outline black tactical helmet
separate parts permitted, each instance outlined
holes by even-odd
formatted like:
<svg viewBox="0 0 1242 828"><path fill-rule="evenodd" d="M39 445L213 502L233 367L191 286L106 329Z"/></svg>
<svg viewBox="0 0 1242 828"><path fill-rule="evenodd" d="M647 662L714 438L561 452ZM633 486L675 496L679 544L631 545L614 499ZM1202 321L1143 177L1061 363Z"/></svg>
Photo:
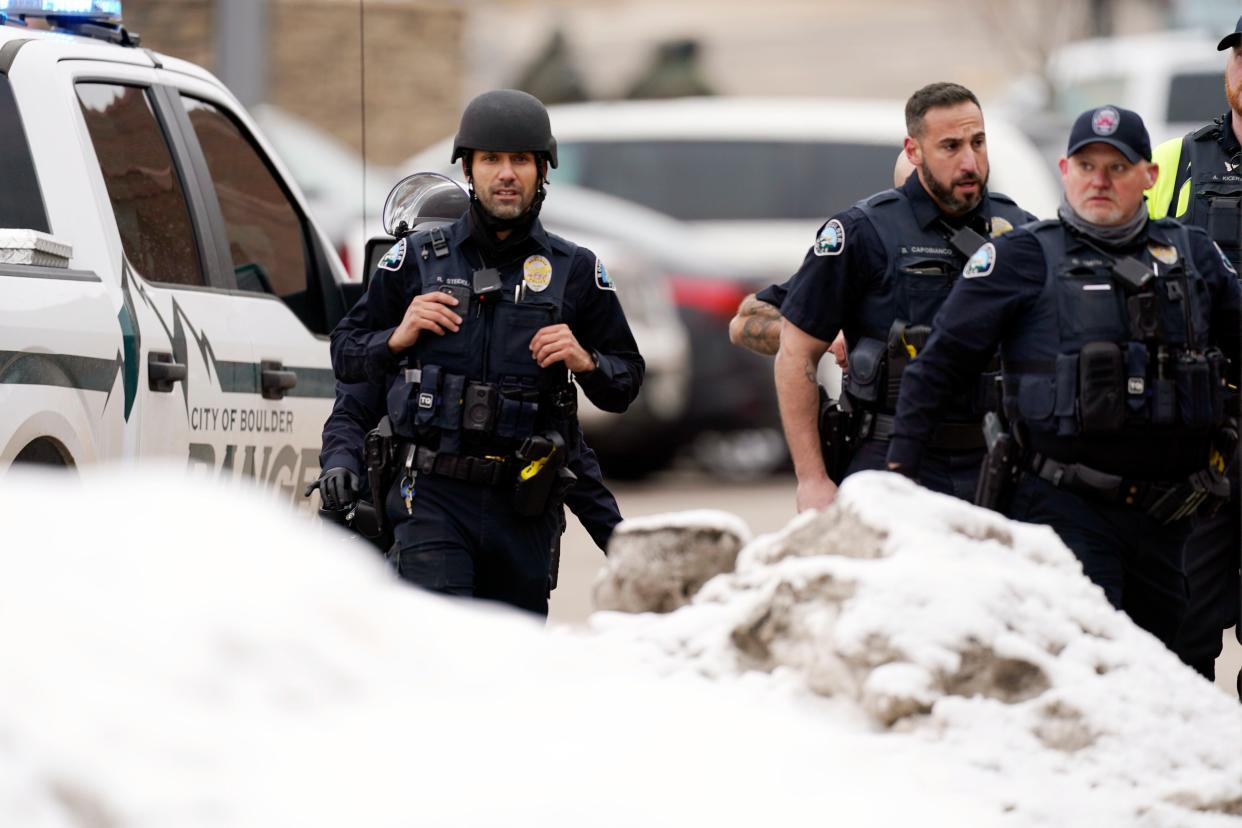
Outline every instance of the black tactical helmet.
<svg viewBox="0 0 1242 828"><path fill-rule="evenodd" d="M475 97L464 110L453 146L451 162L456 162L458 158L467 157L470 150L487 150L499 152L518 152L527 151L545 155L553 169L557 166L556 142L551 132L549 115L545 107L536 97L518 90L494 90Z"/></svg>

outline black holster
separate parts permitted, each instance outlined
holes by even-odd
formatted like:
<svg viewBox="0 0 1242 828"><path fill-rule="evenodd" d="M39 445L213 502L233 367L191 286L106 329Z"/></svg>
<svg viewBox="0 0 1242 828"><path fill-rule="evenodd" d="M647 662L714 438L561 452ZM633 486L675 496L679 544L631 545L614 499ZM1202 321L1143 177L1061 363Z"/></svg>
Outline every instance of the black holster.
<svg viewBox="0 0 1242 828"><path fill-rule="evenodd" d="M385 545L390 533L385 506L385 497L392 480L391 469L392 465L393 437L389 419L386 414L379 422L376 428L368 432L364 439L364 457L372 503L359 502L355 507L352 523L359 532L374 541Z"/></svg>
<svg viewBox="0 0 1242 828"><path fill-rule="evenodd" d="M974 501L976 505L996 511L1002 511L1008 506L1019 471L1019 452L1014 436L1005 430L999 415L995 412L986 412L983 421L983 433L987 452L978 479Z"/></svg>
<svg viewBox="0 0 1242 828"><path fill-rule="evenodd" d="M825 468L831 480L839 485L843 479L862 439L861 428L863 421L863 412L842 405L842 401L829 399L821 387L820 401L819 429L821 441L821 447Z"/></svg>

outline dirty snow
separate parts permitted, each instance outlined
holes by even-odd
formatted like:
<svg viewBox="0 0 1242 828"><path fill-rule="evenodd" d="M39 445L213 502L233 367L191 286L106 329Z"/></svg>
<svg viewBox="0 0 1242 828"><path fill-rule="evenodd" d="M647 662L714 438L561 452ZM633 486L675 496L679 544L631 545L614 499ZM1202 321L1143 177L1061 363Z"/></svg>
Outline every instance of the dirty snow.
<svg viewBox="0 0 1242 828"><path fill-rule="evenodd" d="M756 538L734 555L735 569L711 579L672 613L597 613L590 632L551 631L510 611L432 597L397 583L372 551L287 513L266 495L208 488L170 472L111 472L78 482L10 473L1 481L0 516L6 528L0 563L0 824L37 828L68 826L450 826L815 825L1236 826L1242 802L1242 710L1109 607L1050 531L1005 521L885 474L859 475L842 488L840 505L820 515L800 516L781 534ZM695 531L713 523L681 516L642 531ZM725 543L745 542L745 533L719 532Z"/></svg>

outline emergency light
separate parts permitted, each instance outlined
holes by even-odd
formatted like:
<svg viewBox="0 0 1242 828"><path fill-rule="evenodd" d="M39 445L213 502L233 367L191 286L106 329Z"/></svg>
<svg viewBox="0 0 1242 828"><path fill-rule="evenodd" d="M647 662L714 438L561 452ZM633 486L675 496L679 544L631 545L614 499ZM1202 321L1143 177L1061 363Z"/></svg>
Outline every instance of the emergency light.
<svg viewBox="0 0 1242 828"><path fill-rule="evenodd" d="M122 0L0 0L0 17L24 17L69 19L110 23L119 23L122 16Z"/></svg>

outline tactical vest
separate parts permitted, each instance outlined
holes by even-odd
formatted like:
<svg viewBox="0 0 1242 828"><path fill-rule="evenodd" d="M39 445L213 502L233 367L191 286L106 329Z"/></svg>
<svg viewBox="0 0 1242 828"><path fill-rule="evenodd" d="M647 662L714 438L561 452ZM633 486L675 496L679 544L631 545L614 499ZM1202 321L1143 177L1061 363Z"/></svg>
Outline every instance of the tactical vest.
<svg viewBox="0 0 1242 828"><path fill-rule="evenodd" d="M1213 123L1183 138L1181 161L1173 191L1175 200L1186 178L1187 166L1191 180L1191 197L1187 212L1179 218L1186 223L1204 228L1231 261L1236 269L1242 268L1242 171L1237 167L1242 160L1242 153L1231 158L1227 156L1219 140L1222 124Z"/></svg>
<svg viewBox="0 0 1242 828"><path fill-rule="evenodd" d="M937 223L926 229L920 226L904 192L893 188L858 202L855 206L871 222L883 246L888 265L878 289L865 294L850 327L860 333L849 354L849 370L843 386L860 409L887 413L894 412L903 369L924 345L931 332L931 323L979 242L960 250L953 245L951 227ZM952 420L977 420L992 405L994 380L991 374L982 380L972 399L955 401L947 417ZM989 192L988 210L993 219L993 236L1027 222L1027 216L1008 196Z"/></svg>
<svg viewBox="0 0 1242 828"><path fill-rule="evenodd" d="M422 293L446 289L470 295L468 312L464 313L460 330L439 335L425 330L405 357L407 368L399 373L389 390L387 408L395 435L447 453L504 454L531 436L549 429L559 431L570 447L570 422L576 413L575 392L561 363L542 370L534 360L528 345L538 329L561 321L564 292L577 246L549 233L551 252L535 252L478 277L484 269L434 230L409 237L407 257L418 257ZM499 287L482 296L477 293L478 283L499 281Z"/></svg>
<svg viewBox="0 0 1242 828"><path fill-rule="evenodd" d="M1041 245L1047 265L1045 284L1031 317L1007 339L1003 351L1006 414L1034 432L1064 437L1115 434L1163 425L1208 434L1224 421L1225 356L1209 345L1211 298L1208 284L1195 269L1187 229L1171 219L1157 219L1148 223L1148 245L1134 257L1142 266L1126 273L1122 260L1089 246L1068 233L1059 221L1043 221L1029 227Z"/></svg>

